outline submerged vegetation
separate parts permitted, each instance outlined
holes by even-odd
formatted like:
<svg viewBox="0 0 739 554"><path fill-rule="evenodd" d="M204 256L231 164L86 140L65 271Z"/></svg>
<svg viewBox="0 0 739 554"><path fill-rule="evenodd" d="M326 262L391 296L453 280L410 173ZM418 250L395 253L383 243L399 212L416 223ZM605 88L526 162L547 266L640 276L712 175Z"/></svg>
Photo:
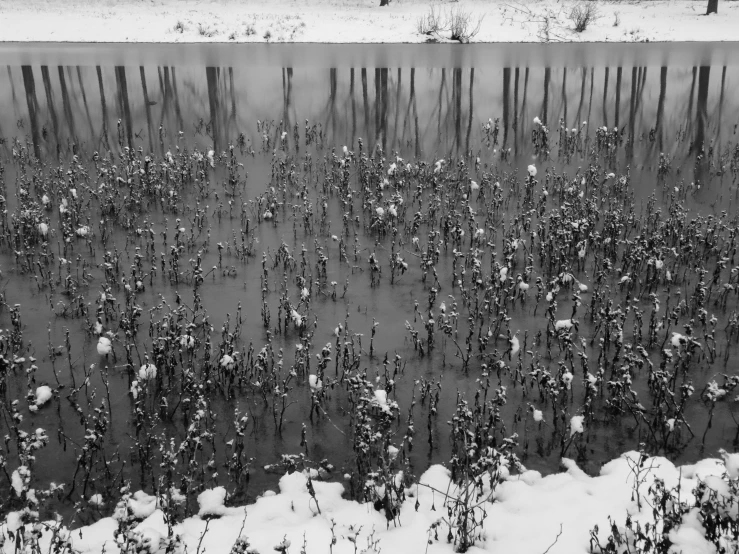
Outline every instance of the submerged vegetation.
<svg viewBox="0 0 739 554"><path fill-rule="evenodd" d="M653 170L639 171L628 162L634 149L656 142L661 127L639 139L622 127L558 121L550 128L545 115L525 121L525 164L506 147L498 118L477 123L477 144L440 157L394 150L362 137L349 144L327 144L321 123L255 120L256 143L240 133L219 145L215 118L171 131L160 125L149 148L133 145L130 121L119 118L105 150L75 144L54 156L41 156L39 124L32 119L32 137L9 139L10 157L0 160L0 246L5 279L0 347L1 504L5 552L44 552L72 552L69 528L92 523L114 512L116 545L123 552L183 552L183 541L172 529L196 512L205 522L223 516L228 505L254 498L249 486L255 475L303 472L312 511L323 513L313 482L345 479L348 498L373 505L389 526L401 526L401 508L424 488L445 508L428 531L429 542L449 541L460 553L485 540L484 523L498 486L510 476L570 456L581 464L600 463L628 448L642 452L632 469L635 497L655 510L658 527L613 526L607 540L595 529L590 536L592 552L668 552L670 532L692 513L717 549L737 540L737 478L734 458L726 454L726 481L699 484L697 507L662 482L643 492L649 456L679 457L707 453L730 432L739 442L739 424L733 413L739 374L730 362L739 350L739 213L718 206L706 215L695 204L706 188L736 201L739 146L713 147L700 120L687 167L666 149L654 150ZM156 509L161 510L170 532L152 547L136 526ZM431 461L448 464L449 488L416 481ZM23 322L40 310L51 321L41 333ZM245 536L230 552L252 552ZM422 27L433 33L439 18L432 13ZM33 305L18 302L13 294L32 294ZM380 550L369 534L366 552ZM285 538L273 550L291 551ZM212 146L196 145L205 133Z"/></svg>

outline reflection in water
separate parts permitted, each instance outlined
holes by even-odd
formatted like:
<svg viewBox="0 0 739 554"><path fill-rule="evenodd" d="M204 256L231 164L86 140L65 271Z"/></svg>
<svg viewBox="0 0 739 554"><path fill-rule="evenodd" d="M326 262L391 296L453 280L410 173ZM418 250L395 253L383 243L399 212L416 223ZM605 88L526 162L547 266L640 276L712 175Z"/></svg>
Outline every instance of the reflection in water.
<svg viewBox="0 0 739 554"><path fill-rule="evenodd" d="M245 69L213 66L198 67L106 66L58 66L55 73L46 65L21 67L22 84L10 65L0 81L0 129L6 151L10 146L9 138L27 136L37 157L56 159L84 144L105 152L116 144L164 153L171 148L179 131L195 131L197 146L221 152L237 141L257 150L267 140L273 146L281 143L277 134L287 133L285 146L298 148L296 130L305 122L324 146L357 146L356 139L362 137L366 146L413 157L469 153L481 137L483 123L492 120L500 127L498 141L490 147L512 153L507 159L515 165L526 148L531 121L538 116L552 131L582 127L591 135L599 125L618 129L624 145L612 159L614 164L650 165L660 151L688 165L687 154L699 156L705 143L719 149L730 138L734 128L723 121L736 121L739 105L725 91L737 85L735 71L723 65L720 78L711 79L711 66L679 67L584 67L386 68L330 68L326 71L292 67ZM255 126L256 120L270 122L268 138ZM18 85L25 91L25 105L15 100ZM109 91L114 90L114 112L109 114ZM138 73L139 87L128 82L132 72ZM699 180L706 156L694 168ZM40 98L35 83L44 84ZM87 94L97 87L99 95Z"/></svg>
<svg viewBox="0 0 739 554"><path fill-rule="evenodd" d="M64 73L64 69L62 66L58 66L59 79L62 97L63 108L69 132L74 142L77 142L77 134L75 128L74 117L72 111Z"/></svg>
<svg viewBox="0 0 739 554"><path fill-rule="evenodd" d="M34 147L34 153L37 158L40 158L40 139L38 129L38 103L36 97L35 85L33 73L30 66L23 66L22 71L26 96L28 113L31 125L32 140ZM10 70L7 74L11 77Z"/></svg>
<svg viewBox="0 0 739 554"><path fill-rule="evenodd" d="M99 88L101 107L101 117L102 121L101 140L102 144L106 149L110 149L110 145L108 137L108 118L106 101L103 81L101 67L97 65L96 70Z"/></svg>
<svg viewBox="0 0 739 554"><path fill-rule="evenodd" d="M531 162L530 134L534 117L539 117L550 129L552 146L566 129L582 129L589 141L573 160L568 157L556 165L576 170L591 163L592 140L598 127L618 128L621 137L612 154L599 158L625 172L627 164L638 194L648 197L655 190L652 178L661 152L692 179L703 181L712 158L708 153L728 150L739 112L739 101L724 92L736 88L736 71L709 66L681 67L634 65L603 67L548 65L544 67L502 66L431 68L340 68L270 67L249 69L213 65L173 67L138 65L58 66L56 74L46 66L8 67L0 83L0 157L8 170L14 140L31 142L35 156L52 166L76 152L119 152L126 147L163 154L181 147L224 152L231 145L241 145L245 152L265 152L249 161L245 196L253 197L270 179L271 163L288 153L295 164L314 154L318 159L345 145L355 152L361 137L365 151L382 149L386 157L437 159L450 156L480 157L484 164L501 163L502 171L519 172ZM363 292L360 301L371 319L373 310L402 322L411 292L402 283L390 290ZM206 299L215 325L234 309L234 298L243 299L247 311L260 311L239 283ZM31 333L34 345L45 344L48 313L39 309L37 313L24 313L30 327L44 330ZM270 463L291 437L287 431L285 441L254 453L260 463ZM390 351L406 347L393 326L379 341ZM233 236L224 216L223 229L217 223L212 230L214 240L228 242ZM284 240L279 231L263 226L265 249ZM554 147L537 158L541 168L561 153ZM126 389L113 409L128 415ZM164 210L147 215L149 224L161 226ZM146 297L146 310L159 303L158 289ZM490 120L496 130L487 141L482 127ZM186 207L171 218L189 218L196 209ZM20 300L38 298L25 290L15 291ZM416 455L431 458L439 453L419 448ZM262 341L262 329L251 330L256 345ZM596 463L613 453L598 452L592 456ZM438 370L430 359L420 369ZM16 98L16 88L25 92L26 101ZM64 333L54 326L55 342ZM43 83L44 93L36 92L36 82ZM329 316L340 320L345 315L339 311ZM159 286L170 296L174 287ZM706 208L697 197L697 208Z"/></svg>
<svg viewBox="0 0 739 554"><path fill-rule="evenodd" d="M551 68L547 67L544 71L543 99L543 101L541 112L542 116L541 119L544 125L547 126L549 125L548 113L549 97L549 92L551 77Z"/></svg>
<svg viewBox="0 0 739 554"><path fill-rule="evenodd" d="M206 75L208 91L208 98L210 113L210 130L212 134L213 142L213 147L215 151L219 151L219 139L220 135L219 114L218 97L217 68L213 67L206 67Z"/></svg>
<svg viewBox="0 0 739 554"><path fill-rule="evenodd" d="M149 98L147 87L145 71L144 67L141 65L139 69L140 73L141 84L146 116L146 125L149 148L150 151L154 151L152 132L151 107L151 102Z"/></svg>
<svg viewBox="0 0 739 554"><path fill-rule="evenodd" d="M699 182L704 181L709 159L705 154L705 144L706 130L708 115L708 92L710 77L710 67L706 66L701 66L699 70L696 125L696 130L692 147L696 153L697 158L696 163L696 171L695 180Z"/></svg>

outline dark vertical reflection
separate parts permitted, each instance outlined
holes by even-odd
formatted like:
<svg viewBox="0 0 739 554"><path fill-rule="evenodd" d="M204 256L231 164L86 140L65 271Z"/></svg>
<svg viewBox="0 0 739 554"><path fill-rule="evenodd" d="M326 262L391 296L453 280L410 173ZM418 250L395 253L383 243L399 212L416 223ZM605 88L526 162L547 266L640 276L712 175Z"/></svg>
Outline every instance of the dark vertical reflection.
<svg viewBox="0 0 739 554"><path fill-rule="evenodd" d="M567 126L568 119L567 114L568 100L566 88L567 74L567 69L566 66L563 70L563 74L562 89L561 93L563 105L563 117L565 126Z"/></svg>
<svg viewBox="0 0 739 554"><path fill-rule="evenodd" d="M637 100L637 112L641 104L641 100L643 96L644 88L646 83L647 77L647 66L640 68L641 80Z"/></svg>
<svg viewBox="0 0 739 554"><path fill-rule="evenodd" d="M5 137L5 135L3 131L2 121L0 121L0 143L2 143ZM11 81L10 84L10 85L12 89L13 85ZM10 78L10 75L7 76Z"/></svg>
<svg viewBox="0 0 739 554"><path fill-rule="evenodd" d="M231 113L230 118L235 121L237 110L237 104L235 96L234 76L233 67L228 67L229 86L229 90L231 102ZM292 68L287 68L288 84L288 100L291 93L292 81ZM173 83L174 81L174 72L173 74Z"/></svg>
<svg viewBox="0 0 739 554"><path fill-rule="evenodd" d="M331 68L330 72L331 90L332 130L332 140L336 140L336 124L337 126L336 117L336 110L337 88L337 68Z"/></svg>
<svg viewBox="0 0 739 554"><path fill-rule="evenodd" d="M11 68L9 65L6 67L8 80L10 84L12 102L14 114L18 117L22 110L18 103L16 92L15 85ZM0 134L0 136L5 136L4 134Z"/></svg>
<svg viewBox="0 0 739 554"><path fill-rule="evenodd" d="M455 137L455 142L456 148L461 148L461 108L462 86L462 68L454 68L453 73L453 87L455 92L454 99L454 115Z"/></svg>
<svg viewBox="0 0 739 554"><path fill-rule="evenodd" d="M293 68L287 68L284 70L283 83L284 90L283 107L283 119L285 123L285 131L289 131L291 124L290 112L292 105L292 86ZM236 113L234 104L233 109L234 118ZM299 149L299 143L295 144L296 149Z"/></svg>
<svg viewBox="0 0 739 554"><path fill-rule="evenodd" d="M374 132L374 147L376 147L380 139L381 133L381 125L380 121L381 115L381 81L380 68L375 68L375 78L374 82L375 88Z"/></svg>
<svg viewBox="0 0 739 554"><path fill-rule="evenodd" d="M551 76L551 69L547 67L544 74L544 91L543 98L542 117L542 121L544 125L548 125L548 110L549 92Z"/></svg>
<svg viewBox="0 0 739 554"><path fill-rule="evenodd" d="M602 105L603 113L603 124L607 127L609 127L608 120L608 111L607 107L608 105L608 101L607 94L608 96L609 73L609 68L606 66L604 74L603 97Z"/></svg>
<svg viewBox="0 0 739 554"><path fill-rule="evenodd" d="M164 121L169 111L169 105L171 93L171 89L169 79L169 70L168 66L163 68L158 68L158 72L160 85L160 92L162 99L162 106L160 116L159 126L161 127L164 125Z"/></svg>
<svg viewBox="0 0 739 554"><path fill-rule="evenodd" d="M77 141L77 135L74 122L74 118L72 110L64 73L64 66L58 66L58 72L63 105L63 109L67 123L69 132L75 144Z"/></svg>
<svg viewBox="0 0 739 554"><path fill-rule="evenodd" d="M115 96L117 113L116 114L118 121L117 120L118 129L118 133L120 133L120 127L122 122L124 118L123 109L121 89L120 73L117 65L114 69L116 92Z"/></svg>
<svg viewBox="0 0 739 554"><path fill-rule="evenodd" d="M594 89L594 70L595 69L591 68L590 73L590 86L589 101L587 119L586 131L589 130L590 126L591 115L593 95Z"/></svg>
<svg viewBox="0 0 739 554"><path fill-rule="evenodd" d="M415 68L411 68L410 97L410 102L412 106L413 111L414 125L415 147L415 157L419 158L421 153L420 149L419 138L419 133L418 118L416 101L415 88Z"/></svg>
<svg viewBox="0 0 739 554"><path fill-rule="evenodd" d="M517 66L515 70L514 87L514 98L513 103L514 107L513 122L512 126L514 131L514 149L517 154L518 119L518 108L519 86L519 77L520 71Z"/></svg>
<svg viewBox="0 0 739 554"><path fill-rule="evenodd" d="M37 117L38 107L38 103L35 88L35 83L33 73L31 66L23 65L22 71L25 93L31 128L32 139L34 147L34 154L37 159L41 159L40 151L38 121Z"/></svg>
<svg viewBox="0 0 739 554"><path fill-rule="evenodd" d="M696 122L696 129L694 147L696 151L697 160L696 169L696 181L700 181L705 173L709 160L704 150L705 136L705 131L708 116L707 105L710 76L710 66L701 66L699 70Z"/></svg>
<svg viewBox="0 0 739 554"><path fill-rule="evenodd" d="M351 101L352 121L351 135L350 138L351 149L354 150L354 142L356 139L356 106L354 90L355 84L355 72L354 68L350 68L350 97Z"/></svg>
<svg viewBox="0 0 739 554"><path fill-rule="evenodd" d="M726 66L723 66L722 71L718 109L717 126L716 136L720 139L721 135L723 113L724 95L725 90L726 72Z"/></svg>
<svg viewBox="0 0 739 554"><path fill-rule="evenodd" d="M402 137L399 132L399 113L401 101L402 77L402 72L401 68L397 68L397 75L396 90L395 105L394 127L393 132L393 149L396 145L399 141L402 148Z"/></svg>
<svg viewBox="0 0 739 554"><path fill-rule="evenodd" d="M105 95L101 67L96 65L96 71L98 80L99 90L101 101L102 122L101 139L107 150L110 150L108 131L108 122L107 107Z"/></svg>
<svg viewBox="0 0 739 554"><path fill-rule="evenodd" d="M381 73L381 93L382 97L381 101L382 105L382 113L381 117L382 131L382 143L383 153L386 149L387 140L388 102L388 68L382 68Z"/></svg>
<svg viewBox="0 0 739 554"><path fill-rule="evenodd" d="M666 95L667 71L667 67L662 65L660 72L660 90L658 99L656 131L659 149L663 150L663 121L664 107Z"/></svg>
<svg viewBox="0 0 739 554"><path fill-rule="evenodd" d="M231 107L230 111L226 116L226 125L225 136L228 144L232 141L228 138L232 136L231 131L233 127L237 133L236 124L236 104L233 67L228 67L228 85L229 96L231 103ZM289 128L289 123L287 119L284 119L285 127L286 132Z"/></svg>
<svg viewBox="0 0 739 554"><path fill-rule="evenodd" d="M82 78L80 66L76 66L76 71L78 80L78 84L83 102L85 113L88 123L90 130L90 136L94 137L95 134L86 94L84 83Z"/></svg>
<svg viewBox="0 0 739 554"><path fill-rule="evenodd" d="M151 111L151 106L147 86L144 66L140 66L140 75L142 91L144 102L147 125L147 134L149 141L149 150L153 152L153 139Z"/></svg>
<svg viewBox="0 0 739 554"><path fill-rule="evenodd" d="M526 112L527 92L529 76L529 68L527 67L524 73L524 85L522 102L521 107L521 119L524 123L524 129L526 128L525 124L526 116ZM524 137L523 133L519 136L522 141ZM516 153L518 150L516 148Z"/></svg>
<svg viewBox="0 0 739 554"><path fill-rule="evenodd" d="M130 107L127 86L127 79L125 69L123 66L117 66L115 67L120 109L122 113L122 117L125 127L126 141L129 148L133 148L133 130Z"/></svg>
<svg viewBox="0 0 739 554"><path fill-rule="evenodd" d="M8 64L7 69L8 79L10 83L11 87L11 92L12 102L14 106L17 106L17 99L11 68Z"/></svg>
<svg viewBox="0 0 739 554"><path fill-rule="evenodd" d="M620 102L621 94L622 72L622 67L617 67L616 92L615 110L614 123L614 127L618 129L620 120Z"/></svg>
<svg viewBox="0 0 739 554"><path fill-rule="evenodd" d="M329 128L328 124L329 120L331 124L331 141L336 140L336 107L337 85L337 77L336 68L329 68L329 102L326 128Z"/></svg>
<svg viewBox="0 0 739 554"><path fill-rule="evenodd" d="M222 138L223 139L227 136L226 134L223 105L223 92L225 89L225 84L221 83L221 67L216 66L216 83L217 105L218 108L216 112L218 135L218 141L222 148L223 146ZM219 152L219 150L214 148L215 152Z"/></svg>
<svg viewBox="0 0 739 554"><path fill-rule="evenodd" d="M643 118L640 114L642 109L642 102L644 90L647 74L647 67L643 67L639 69L639 76L637 89L637 93L635 102L635 125L641 128L643 125ZM640 123L636 123L637 118Z"/></svg>
<svg viewBox="0 0 739 554"><path fill-rule="evenodd" d="M370 136L369 125L369 110L368 91L367 76L367 72L366 68L362 68L361 72L362 90L363 99L364 121L364 134L368 140Z"/></svg>
<svg viewBox="0 0 739 554"><path fill-rule="evenodd" d="M74 116L76 117L76 112L79 111L79 99L80 93L75 90L75 81L73 73L73 66L64 66L66 78L67 88L69 92L70 104L71 109Z"/></svg>
<svg viewBox="0 0 739 554"><path fill-rule="evenodd" d="M48 66L42 66L41 69L42 79L44 86L48 110L52 121L52 128L54 133L56 150L58 151L60 147L58 121L54 103L53 94L48 68Z"/></svg>
<svg viewBox="0 0 739 554"><path fill-rule="evenodd" d="M635 122L636 100L639 81L636 65L632 69L630 98L629 107L629 124L628 143L626 151L627 159L632 159L633 157L635 134Z"/></svg>
<svg viewBox="0 0 739 554"><path fill-rule="evenodd" d="M698 69L697 67L692 67L692 79L690 92L686 115L688 123L687 127L689 133L692 133L693 107L695 88L696 81ZM693 147L695 143L691 143L691 148Z"/></svg>
<svg viewBox="0 0 739 554"><path fill-rule="evenodd" d="M177 128L178 132L184 130L184 124L180 107L176 75L176 69L173 67L171 71L172 75L172 94L174 102L176 120Z"/></svg>
<svg viewBox="0 0 739 554"><path fill-rule="evenodd" d="M573 126L579 128L582 120L581 115L584 102L584 98L586 85L587 75L587 71L585 67L581 67L581 83L580 100L578 106L577 114L575 122Z"/></svg>
<svg viewBox="0 0 739 554"><path fill-rule="evenodd" d="M469 96L469 107L468 124L466 137L465 148L466 153L470 153L470 141L473 118L474 106L474 97L473 93L474 87L474 77L475 71L474 67L470 69Z"/></svg>
<svg viewBox="0 0 739 554"><path fill-rule="evenodd" d="M409 95L408 102L406 108L403 122L402 137L402 146L410 146L411 141L406 137L408 137L412 105L413 100L411 91ZM411 70L411 87L415 86L413 80L414 72L415 71Z"/></svg>
<svg viewBox="0 0 739 554"><path fill-rule="evenodd" d="M439 89L437 111L438 109L438 113L437 134L438 132L440 137L441 133L441 123L442 103L443 93L445 88L446 80L446 69L442 67L441 72L441 81Z"/></svg>
<svg viewBox="0 0 739 554"><path fill-rule="evenodd" d="M503 140L502 145L504 149L507 144L509 123L510 115L509 116L510 108L509 106L510 102L510 88L511 72L510 68L507 67L503 69Z"/></svg>
<svg viewBox="0 0 739 554"><path fill-rule="evenodd" d="M215 67L210 66L206 68L206 73L208 93L210 118L211 137L213 141L213 148L215 152L219 152L218 106L218 93L217 72Z"/></svg>
<svg viewBox="0 0 739 554"><path fill-rule="evenodd" d="M287 85L286 68L282 67L282 82L283 104L283 119L282 119L286 129L290 126L288 125L287 112Z"/></svg>

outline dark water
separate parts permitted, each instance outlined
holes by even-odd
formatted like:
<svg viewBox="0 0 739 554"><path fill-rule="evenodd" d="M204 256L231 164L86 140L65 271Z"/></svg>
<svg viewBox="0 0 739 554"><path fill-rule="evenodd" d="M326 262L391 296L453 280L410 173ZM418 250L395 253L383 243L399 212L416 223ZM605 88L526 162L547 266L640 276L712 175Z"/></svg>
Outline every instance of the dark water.
<svg viewBox="0 0 739 554"><path fill-rule="evenodd" d="M236 350L259 352L268 339L261 317L262 252L271 262L283 241L298 260L304 244L314 280L319 246L328 257L327 276L312 288L309 324L315 322L313 358L325 343L335 344L334 327L347 321L353 333L363 333L361 366L372 379L383 374L383 358L399 355L404 366L393 393L400 406L396 445L402 441L410 408L414 414L416 435L409 457L414 472L449 459L448 425L459 391L471 399L479 387L482 360L474 359L464 372L453 343L439 334L435 351L421 358L414 349L404 322L414 322L414 302L425 305L432 280L424 281L408 235L403 236L409 271L391 285L386 272L378 286L371 287L368 254L375 250L387 266L391 241L357 225L346 239L348 253L359 240L360 260L342 264L333 235L342 234L342 208L331 193L310 185L316 214L325 200L328 224L310 235L299 222L303 199L297 194L275 224L259 220L255 200L275 185L274 160L292 162L299 177L320 183L326 155L360 148L411 161L464 157L503 174L524 173L529 164L573 172L588 164L598 126L618 127L624 140L602 164L617 174L630 172L636 210L642 210L653 193L667 207L673 187L692 214L736 214L737 188L731 165L737 143L739 71L733 45L692 45L600 46L593 45L444 47L306 46L193 47L127 46L4 46L0 51L0 156L8 214L19 209L20 166L14 156L24 147L42 162L37 178L61 168L56 183L61 183L74 153L89 168L94 152L118 154L126 147L161 157L180 148L226 152L231 144L247 178L238 191L228 186L223 168L211 172L205 190L185 190L172 202L149 201L126 221L104 221L94 171L79 189L94 236L90 244L75 238L66 247L60 243L57 198L50 216L50 250L72 264L50 266L57 275L91 276L70 295L64 279L53 289L40 286L37 266L25 264L28 253L2 241L0 254L5 304L0 315L0 326L11 329L9 308L20 304L25 362L7 370L2 435L9 433L9 403L19 399L24 429L45 428L52 439L36 460L34 476L39 486L71 481L84 432L67 392L85 380L85 369L97 364L77 398L85 414L109 396L112 417L104 448L114 477L131 479L136 488L152 484L140 458L159 454L135 448L130 382L121 341L114 344L118 360L100 358L96 351L97 338L88 331L104 281L103 254L118 250L122 274L127 274L139 246L147 274L169 252L177 226L185 227L182 282L159 270L134 297L143 314L133 357L138 367L155 340L147 332L178 299L193 303L187 269L200 250L204 268L223 266L206 277L199 293L213 330L213 349L216 353L225 320L233 330L240 304L242 324ZM324 414L309 421L311 403L306 374L295 381L281 434L276 431L272 400L251 383L232 396L215 387L207 396L218 419L215 460L219 467L233 433L234 410L250 413L245 452L254 459L249 486L239 494L251 497L274 485L278 477L262 469L285 453L301 453L301 429L305 422L308 457L329 460L340 475L352 469L346 397L338 385L323 402ZM529 440L519 451L528 467L551 473L559 467L560 443L553 430L516 420L531 402L551 415L532 390L525 399L508 378L508 402L502 414L508 430ZM632 419L601 416L588 426L579 462L592 473L604 462L646 439ZM698 436L669 454L681 462L731 447L737 429L726 403L719 404L704 446L700 442L708 411L697 395L685 414ZM563 158L556 148L536 156L531 141L534 116L550 127L553 145L561 124L589 137L571 158ZM292 326L285 333L275 329L283 272L281 265L269 275L272 345L283 352L285 369L292 365L300 335ZM510 308L510 330L528 330L528 348L537 332L546 328L543 300L536 313L533 285L527 303ZM35 384L66 387L36 414L28 411L26 372L32 355L36 360ZM733 352L724 363L725 340L714 363L696 363L694 378L698 392L711 377L733 372ZM410 404L417 379L442 386L437 415L428 418L428 401ZM459 293L452 285L451 246L436 266L441 286L437 303ZM238 256L245 217L254 233L254 257ZM151 434L184 438L181 421L156 423ZM672 160L668 186L657 180L660 152ZM148 399L154 407L163 395L175 407L180 394L173 385ZM520 212L513 197L496 225L508 225ZM90 308L89 316L74 317L75 298ZM151 252L148 240L132 231L138 227L155 231ZM295 305L299 294L291 272L286 289ZM572 304L564 293L557 315L566 318ZM582 387L576 387L570 409L574 415L582 400ZM736 303L716 312L722 329ZM105 390L99 369L109 365L110 391ZM581 315L580 336L589 338L594 331ZM87 487L87 495L109 485L101 478ZM121 309L125 292L121 283L112 291ZM695 164L702 143L711 163ZM506 341L493 338L489 351L506 349ZM496 141L483 127L488 120L498 127ZM373 356L368 353L373 322L377 322ZM206 217L205 232L195 229L197 218ZM106 330L118 331L119 321L106 321ZM587 269L575 277L592 285ZM228 484L225 470L211 480ZM338 296L332 299L330 281L337 281ZM544 363L556 369L557 353ZM67 330L72 349L68 359L65 343ZM59 352L52 365L48 345ZM526 265L522 253L514 275ZM219 265L218 242L226 246ZM614 287L614 302L626 301ZM16 466L10 446L8 469ZM624 328L629 343L630 320Z"/></svg>

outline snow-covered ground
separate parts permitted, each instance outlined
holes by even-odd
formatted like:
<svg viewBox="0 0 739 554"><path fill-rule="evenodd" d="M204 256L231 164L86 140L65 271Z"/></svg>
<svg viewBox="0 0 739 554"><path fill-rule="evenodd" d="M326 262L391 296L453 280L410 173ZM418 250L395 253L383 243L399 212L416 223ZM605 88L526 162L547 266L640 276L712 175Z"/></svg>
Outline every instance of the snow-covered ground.
<svg viewBox="0 0 739 554"><path fill-rule="evenodd" d="M342 499L343 486L339 483L312 481L316 500L310 496L307 476L299 471L281 478L279 493L266 494L251 505L243 507L224 507L225 489L219 488L206 491L199 496L200 513L169 529L155 498L139 491L116 506L100 504L101 513L112 515L73 532L56 533L57 545L67 539L78 554L119 553L114 536L127 512L135 519L126 540L138 542L137 553L165 553L167 542L177 544L173 552L221 554L254 552L333 553L452 553L455 547L447 543L448 515L443 493L454 495L446 468L436 465L423 474L418 485L410 486L395 523L388 526L383 510L377 511L370 505ZM668 489L680 485L679 501L693 506L692 492L700 481L719 494L728 494L728 480L737 478L739 471L738 455L730 455L725 459L706 459L694 465L677 467L663 457L648 458L639 466L639 454L632 451L605 465L597 478L586 475L570 460L562 460L566 471L544 477L532 470L505 478L494 493L495 503L484 502L486 515L480 541L468 551L526 554L581 554L590 553L590 530L599 525L598 541L605 545L612 530L609 515L622 533L629 513L634 525L654 521L648 490L659 477ZM685 511L681 524L668 533L674 547L669 551L696 554L717 552L706 540L695 507ZM20 514L14 511L0 529L6 553L15 552L14 534L20 527ZM47 530L41 541L41 552L47 552L51 532ZM231 550L240 537L248 539L249 548ZM736 518L736 504L728 509ZM100 498L90 499L98 505Z"/></svg>
<svg viewBox="0 0 739 554"><path fill-rule="evenodd" d="M432 10L441 16L441 27L451 11L468 13L473 24L482 18L479 32L472 42L608 41L612 42L657 41L736 41L739 27L739 0L720 0L718 15L704 16L707 0L644 0L637 2L597 2L598 16L584 32L576 33L569 15L579 0L461 0L457 2L433 2L414 0L393 0L388 7L379 7L379 0L238 0L199 1L187 0L64 0L0 0L0 41L109 42L239 42L420 43L432 38L443 41L451 37L447 30L428 36L418 32L418 21Z"/></svg>

